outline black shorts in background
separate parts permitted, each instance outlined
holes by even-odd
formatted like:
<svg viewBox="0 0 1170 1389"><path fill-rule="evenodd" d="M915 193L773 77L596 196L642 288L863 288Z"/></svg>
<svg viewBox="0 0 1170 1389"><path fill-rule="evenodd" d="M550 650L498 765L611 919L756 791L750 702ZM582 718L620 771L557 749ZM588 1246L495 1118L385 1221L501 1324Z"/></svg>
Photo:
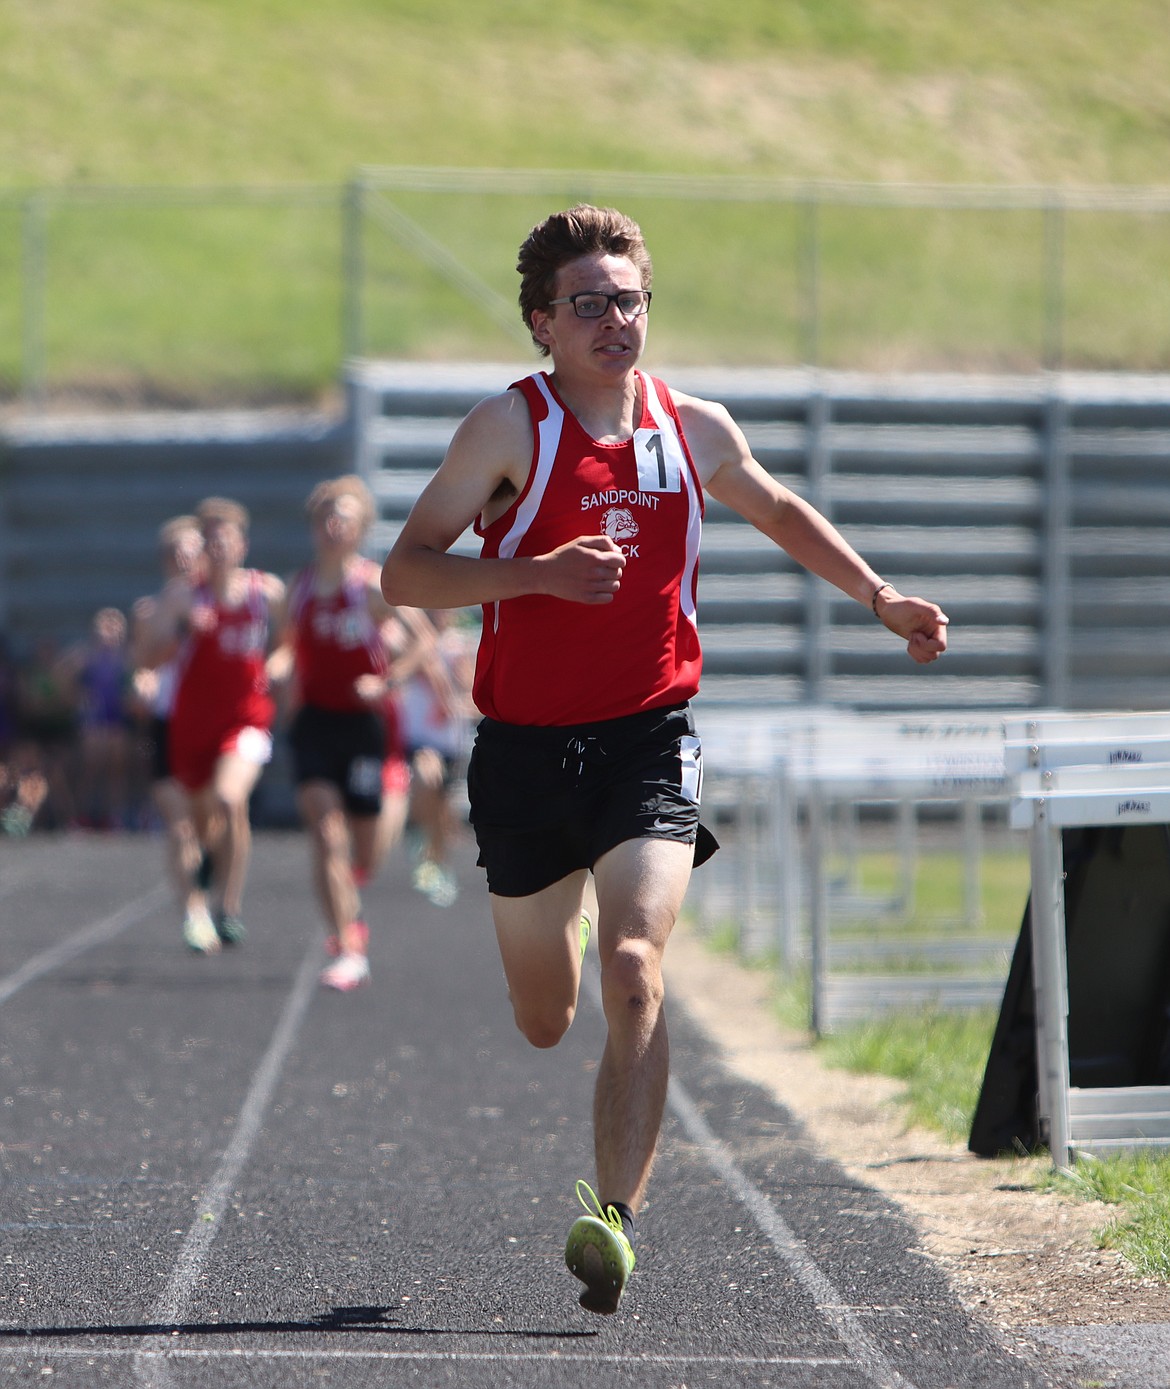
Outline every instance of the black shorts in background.
<svg viewBox="0 0 1170 1389"><path fill-rule="evenodd" d="M370 709L353 712L329 710L306 704L296 713L289 734L289 743L293 754L295 783L299 786L307 782L322 781L336 786L341 793L345 809L353 815L378 816L382 807L382 768L386 750L385 724L380 715Z"/></svg>
<svg viewBox="0 0 1170 1389"><path fill-rule="evenodd" d="M467 777L472 822L491 893L502 896L529 896L577 870L589 868L615 845L636 838L661 838L695 846L696 866L718 848L713 836L698 823L702 775L701 748L688 704L587 724L562 727L515 726L484 718L478 726Z"/></svg>
<svg viewBox="0 0 1170 1389"><path fill-rule="evenodd" d="M152 781L157 782L167 780L171 777L169 756L168 737L169 722L167 718L157 715L151 718L149 725L149 754Z"/></svg>

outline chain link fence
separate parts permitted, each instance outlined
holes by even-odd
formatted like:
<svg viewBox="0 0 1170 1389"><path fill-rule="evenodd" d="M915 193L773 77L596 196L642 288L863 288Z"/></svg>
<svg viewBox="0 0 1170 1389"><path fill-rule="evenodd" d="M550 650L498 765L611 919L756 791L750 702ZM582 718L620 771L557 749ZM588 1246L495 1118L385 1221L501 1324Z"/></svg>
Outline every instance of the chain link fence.
<svg viewBox="0 0 1170 1389"><path fill-rule="evenodd" d="M66 393L173 403L318 397L338 382L345 358L476 361L530 354L516 306L515 250L527 229L551 210L580 199L619 205L642 224L655 259L654 359L669 364L805 366L887 372L1087 370L1157 372L1170 371L1170 191L842 184L573 172L362 168L346 185L277 188L59 189L0 194L0 394L35 405Z"/></svg>

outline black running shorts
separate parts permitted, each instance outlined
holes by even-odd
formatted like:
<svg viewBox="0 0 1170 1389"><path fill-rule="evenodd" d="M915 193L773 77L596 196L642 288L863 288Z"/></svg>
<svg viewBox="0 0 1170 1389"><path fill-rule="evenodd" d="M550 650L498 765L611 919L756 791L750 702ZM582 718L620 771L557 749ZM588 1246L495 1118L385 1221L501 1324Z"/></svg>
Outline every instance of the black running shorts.
<svg viewBox="0 0 1170 1389"><path fill-rule="evenodd" d="M293 753L295 783L299 786L310 781L323 781L338 787L347 812L359 816L378 816L382 806L382 769L386 744L385 724L375 711L334 711L306 704L297 712L289 732L289 743Z"/></svg>
<svg viewBox="0 0 1170 1389"><path fill-rule="evenodd" d="M660 838L695 846L695 866L705 861L718 847L712 835L698 823L702 774L701 749L690 708L683 705L590 724L559 727L514 726L484 718L478 726L467 777L471 821L479 847L479 865L487 869L489 891L504 897L528 896L593 863L619 843L637 838Z"/></svg>
<svg viewBox="0 0 1170 1389"><path fill-rule="evenodd" d="M149 732L151 779L156 782L167 780L171 776L168 747L168 719L155 715L150 721Z"/></svg>

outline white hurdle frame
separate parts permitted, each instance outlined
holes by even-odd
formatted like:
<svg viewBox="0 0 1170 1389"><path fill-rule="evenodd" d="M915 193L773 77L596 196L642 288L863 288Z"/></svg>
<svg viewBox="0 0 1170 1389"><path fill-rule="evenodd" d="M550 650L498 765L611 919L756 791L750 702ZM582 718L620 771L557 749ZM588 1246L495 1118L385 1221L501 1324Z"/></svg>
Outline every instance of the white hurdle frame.
<svg viewBox="0 0 1170 1389"><path fill-rule="evenodd" d="M1004 765L1013 782L1012 825L1029 831L1032 887L1031 926L1034 972L1039 1117L1056 1169L1069 1170L1077 1154L1147 1147L1170 1147L1170 1086L1074 1087L1070 1084L1068 1033L1068 989L1062 832L1065 827L1170 823L1170 713L1104 713L1076 714L1047 713L1005 718Z"/></svg>

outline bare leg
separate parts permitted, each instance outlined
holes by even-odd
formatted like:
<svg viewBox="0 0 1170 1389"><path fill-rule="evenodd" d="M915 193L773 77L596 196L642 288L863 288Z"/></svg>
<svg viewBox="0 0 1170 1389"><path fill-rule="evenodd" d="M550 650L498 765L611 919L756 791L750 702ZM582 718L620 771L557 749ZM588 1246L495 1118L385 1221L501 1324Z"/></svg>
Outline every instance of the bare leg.
<svg viewBox="0 0 1170 1389"><path fill-rule="evenodd" d="M165 828L165 859L168 873L174 888L181 913L186 914L195 906L204 907L203 893L196 888L195 880L201 859L201 850L189 806L187 794L181 785L171 777L154 783L151 791Z"/></svg>
<svg viewBox="0 0 1170 1389"><path fill-rule="evenodd" d="M603 1202L622 1202L636 1213L648 1184L665 1103L669 1072L669 1053L661 966L664 949L683 901L693 861L692 847L663 840L642 839L622 843L599 860L595 868L599 907L598 940L602 969L602 999L609 1031L594 1096L594 1139L599 1195Z"/></svg>
<svg viewBox="0 0 1170 1389"><path fill-rule="evenodd" d="M337 789L327 782L316 781L303 784L298 792L298 803L309 837L314 888L324 915L327 934L340 943L345 929L356 918L358 901L350 860L350 839L343 806Z"/></svg>
<svg viewBox="0 0 1170 1389"><path fill-rule="evenodd" d="M213 783L213 801L223 818L222 908L235 917L240 911L251 851L251 831L249 819L249 799L262 771L261 766L233 752L221 757L216 767Z"/></svg>
<svg viewBox="0 0 1170 1389"><path fill-rule="evenodd" d="M214 853L216 862L223 856L224 819L212 788L208 786L196 793L190 793L174 784L181 791L182 813L175 830L176 869L181 876L184 921L183 932L188 947L203 954L218 953L222 943L219 932L213 922L206 882L200 871L204 849Z"/></svg>
<svg viewBox="0 0 1170 1389"><path fill-rule="evenodd" d="M516 1023L529 1042L540 1048L554 1047L568 1029L575 1015L581 970L579 928L587 875L583 869L535 894L520 898L492 896L491 901L498 943Z"/></svg>
<svg viewBox="0 0 1170 1389"><path fill-rule="evenodd" d="M595 869L603 1004L609 1029L594 1098L594 1138L599 1194L605 1202L622 1202L637 1210L649 1178L664 1107L669 1070L669 1049L663 1005L662 954L686 892L693 858L692 847L661 840L636 840L623 843L600 859ZM491 896L498 941L517 1026L534 1046L551 1048L561 1039L575 1016L581 969L579 927L588 875L583 870L523 899Z"/></svg>
<svg viewBox="0 0 1170 1389"><path fill-rule="evenodd" d="M424 856L434 862L443 863L446 857L447 828L444 815L445 807L444 769L442 759L434 749L424 747L417 750L412 761L411 776L411 797L413 818L424 836Z"/></svg>
<svg viewBox="0 0 1170 1389"><path fill-rule="evenodd" d="M354 863L366 880L372 879L385 857L401 838L406 823L408 807L408 793L404 790L384 790L382 810L376 819L368 818L368 831L362 820L354 819L351 824L354 840Z"/></svg>

